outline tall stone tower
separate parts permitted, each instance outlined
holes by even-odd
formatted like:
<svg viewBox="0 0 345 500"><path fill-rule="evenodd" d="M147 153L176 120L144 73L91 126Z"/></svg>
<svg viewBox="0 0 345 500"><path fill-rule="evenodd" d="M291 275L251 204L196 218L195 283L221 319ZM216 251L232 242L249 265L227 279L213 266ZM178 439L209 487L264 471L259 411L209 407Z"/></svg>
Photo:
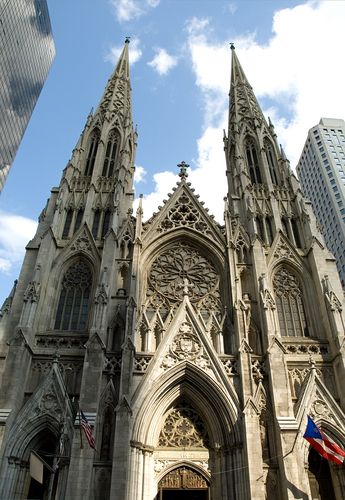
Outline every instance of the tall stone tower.
<svg viewBox="0 0 345 500"><path fill-rule="evenodd" d="M5 498L125 500L228 500L314 498L339 500L345 497L345 470L321 461L303 438L307 413L339 444L345 444L344 339L343 296L333 257L327 252L309 203L304 200L297 181L277 140L272 123L267 123L233 49L228 134L223 134L229 195L225 198L224 225L216 224L188 181L188 164L179 163L180 179L157 212L145 223L141 204L134 218L132 210L134 159L137 138L132 123L127 41L98 107L88 120L61 180L42 213L36 236L29 244L19 281L3 306L0 325L2 374L0 422L1 440L0 497ZM42 485L30 477L29 462L32 451L46 461ZM81 435L78 405L90 422L97 443L94 451Z"/></svg>

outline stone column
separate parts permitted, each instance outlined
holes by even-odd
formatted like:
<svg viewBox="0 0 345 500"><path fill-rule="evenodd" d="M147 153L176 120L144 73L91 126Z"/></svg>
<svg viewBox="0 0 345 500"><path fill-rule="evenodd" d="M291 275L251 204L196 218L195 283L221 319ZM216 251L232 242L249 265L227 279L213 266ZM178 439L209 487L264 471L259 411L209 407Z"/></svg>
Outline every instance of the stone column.
<svg viewBox="0 0 345 500"><path fill-rule="evenodd" d="M71 451L71 455L66 492L66 498L72 498L75 500L86 500L90 498L92 493L91 483L93 476L93 471L94 451L88 444L83 435L82 436L83 447L81 449L81 440L80 431L77 417ZM86 345L86 354L84 363L82 383L79 404L84 413L88 413L92 415L96 415L98 408L102 379L102 375L104 364L104 344L96 332L89 340ZM94 423L90 420L90 424Z"/></svg>

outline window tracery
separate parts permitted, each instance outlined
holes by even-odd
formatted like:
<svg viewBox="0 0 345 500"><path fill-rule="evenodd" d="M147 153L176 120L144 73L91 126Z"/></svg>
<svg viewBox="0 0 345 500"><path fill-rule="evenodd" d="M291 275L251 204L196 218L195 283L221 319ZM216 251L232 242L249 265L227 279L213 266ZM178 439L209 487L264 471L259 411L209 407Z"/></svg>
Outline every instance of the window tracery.
<svg viewBox="0 0 345 500"><path fill-rule="evenodd" d="M196 411L191 406L184 402L182 402L171 411L166 418L160 434L158 446L166 448L207 448L209 445L209 440L207 431L202 420Z"/></svg>
<svg viewBox="0 0 345 500"><path fill-rule="evenodd" d="M176 227L186 226L190 227L203 234L211 234L211 231L208 225L202 216L200 210L184 192L170 209L167 215L161 223L159 229L162 233Z"/></svg>
<svg viewBox="0 0 345 500"><path fill-rule="evenodd" d="M195 249L184 243L178 243L178 244L159 255L151 269L149 277L149 283L153 289L157 291L169 300L182 300L183 292L184 279L187 279L190 286L189 296L191 301L198 301L210 293L215 292L219 284L219 278L215 269L209 260L204 257Z"/></svg>
<svg viewBox="0 0 345 500"><path fill-rule="evenodd" d="M92 273L90 268L84 260L80 259L71 266L66 272L62 282L60 295L55 322L55 329L60 330L73 330L82 331L86 329L88 316L90 297L92 282Z"/></svg>
<svg viewBox="0 0 345 500"><path fill-rule="evenodd" d="M115 162L117 153L118 145L118 135L114 130L110 132L107 144L104 161L103 163L102 176L106 177L110 177L113 175L115 168Z"/></svg>
<svg viewBox="0 0 345 500"><path fill-rule="evenodd" d="M277 164L273 150L272 146L266 139L265 143L265 147L266 157L269 169L271 179L272 183L278 185L277 173L276 172Z"/></svg>
<svg viewBox="0 0 345 500"><path fill-rule="evenodd" d="M273 281L273 286L276 299L276 304L281 336L309 336L308 329L303 301L301 286L297 277L295 276L285 268L281 268L275 275Z"/></svg>
<svg viewBox="0 0 345 500"><path fill-rule="evenodd" d="M98 129L95 129L92 133L90 137L90 141L88 153L86 161L85 170L85 176L91 176L93 171L94 166L98 147L100 137L100 133Z"/></svg>
<svg viewBox="0 0 345 500"><path fill-rule="evenodd" d="M261 184L262 182L260 169L257 151L254 141L251 139L247 139L245 146L246 155L249 172L252 184Z"/></svg>

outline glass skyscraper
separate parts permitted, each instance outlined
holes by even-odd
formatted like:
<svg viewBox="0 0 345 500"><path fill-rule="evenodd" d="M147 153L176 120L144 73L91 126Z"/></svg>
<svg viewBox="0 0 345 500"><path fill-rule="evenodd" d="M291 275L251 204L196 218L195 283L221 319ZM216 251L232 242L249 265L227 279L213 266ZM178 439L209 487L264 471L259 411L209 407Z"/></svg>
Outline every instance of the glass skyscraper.
<svg viewBox="0 0 345 500"><path fill-rule="evenodd" d="M297 167L297 172L305 195L312 203L315 215L321 226L327 247L334 255L343 287L345 288L345 123L343 119L321 118L320 123L310 129Z"/></svg>
<svg viewBox="0 0 345 500"><path fill-rule="evenodd" d="M2 189L33 110L42 88L55 55L55 50L47 4L47 0L0 0L0 192Z"/></svg>

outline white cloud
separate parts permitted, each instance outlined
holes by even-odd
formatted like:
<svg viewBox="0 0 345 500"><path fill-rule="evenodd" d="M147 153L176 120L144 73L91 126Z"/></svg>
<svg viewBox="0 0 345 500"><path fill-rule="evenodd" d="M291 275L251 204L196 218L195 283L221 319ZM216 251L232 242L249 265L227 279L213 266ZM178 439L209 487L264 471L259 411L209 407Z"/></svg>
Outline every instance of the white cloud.
<svg viewBox="0 0 345 500"><path fill-rule="evenodd" d="M203 18L193 17L192 18L186 21L186 29L188 33L194 35L194 36L198 33L204 31L206 27L208 27L211 21L207 18Z"/></svg>
<svg viewBox="0 0 345 500"><path fill-rule="evenodd" d="M153 8L155 8L159 5L160 1L161 0L146 0L147 5Z"/></svg>
<svg viewBox="0 0 345 500"><path fill-rule="evenodd" d="M168 54L166 50L162 48L155 49L156 54L152 60L147 64L150 66L161 75L166 75L171 69L177 65L177 58Z"/></svg>
<svg viewBox="0 0 345 500"><path fill-rule="evenodd" d="M231 15L234 15L236 12L238 8L237 4L233 2L230 2L227 6L227 10L229 11Z"/></svg>
<svg viewBox="0 0 345 500"><path fill-rule="evenodd" d="M144 167L137 165L135 166L134 179L134 183L138 183L144 180L147 173L147 172Z"/></svg>
<svg viewBox="0 0 345 500"><path fill-rule="evenodd" d="M125 22L139 17L143 14L143 10L135 0L111 0L111 3L115 10L115 14L119 22Z"/></svg>
<svg viewBox="0 0 345 500"><path fill-rule="evenodd" d="M129 59L131 66L135 63L140 59L142 55L142 51L140 47L140 41L137 37L130 40L129 49ZM121 46L115 46L111 47L109 51L104 58L105 61L110 61L114 65L116 65L121 54L123 49L123 45Z"/></svg>
<svg viewBox="0 0 345 500"><path fill-rule="evenodd" d="M152 8L156 8L159 4L161 0L147 0L143 1L137 0L109 0L114 9L117 19L121 23L130 21L139 17L146 13L147 7Z"/></svg>
<svg viewBox="0 0 345 500"><path fill-rule="evenodd" d="M180 179L177 175L172 172L167 171L157 173L153 175L155 186L154 191L147 195L144 195L143 198L144 218L146 219L150 217L153 212L157 211L158 207L163 204L163 200L167 198L168 193L172 192L172 188L176 185L176 182ZM138 199L136 199L134 207L136 208L138 204Z"/></svg>
<svg viewBox="0 0 345 500"><path fill-rule="evenodd" d="M0 212L0 272L7 274L11 271L13 267L21 262L24 256L26 246L28 241L33 238L37 227L37 222L28 218L1 211Z"/></svg>

